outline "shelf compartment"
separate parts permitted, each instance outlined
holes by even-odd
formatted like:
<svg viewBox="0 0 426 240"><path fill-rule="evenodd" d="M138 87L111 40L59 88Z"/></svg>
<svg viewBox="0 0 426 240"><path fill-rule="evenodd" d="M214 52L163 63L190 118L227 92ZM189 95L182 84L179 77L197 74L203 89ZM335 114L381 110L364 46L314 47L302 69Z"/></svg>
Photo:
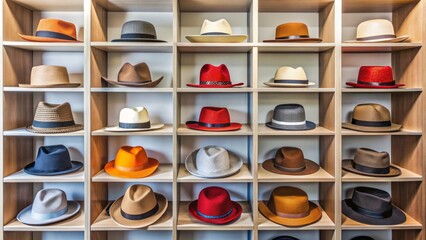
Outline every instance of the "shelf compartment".
<svg viewBox="0 0 426 240"><path fill-rule="evenodd" d="M401 131L393 132L363 132L347 129L342 129L341 132L342 136L383 136L392 135L392 136L396 135L405 136L405 135L410 136L408 135L420 136L422 135L422 131L411 130L403 129L399 130Z"/></svg>
<svg viewBox="0 0 426 240"><path fill-rule="evenodd" d="M363 0L345 0L343 3L343 12L346 13L370 12L391 12L399 8L409 4L417 2L419 0L377 0L373 1Z"/></svg>
<svg viewBox="0 0 426 240"><path fill-rule="evenodd" d="M258 181L261 182L335 182L335 178L325 170L322 168L318 169L320 170L310 175L286 175L276 174L265 170L262 166L262 164L258 164Z"/></svg>
<svg viewBox="0 0 426 240"><path fill-rule="evenodd" d="M18 48L23 50L34 51L56 52L83 52L84 50L84 44L80 42L78 43L59 43L39 42L35 42L13 41L3 41L3 46L8 47Z"/></svg>
<svg viewBox="0 0 426 240"><path fill-rule="evenodd" d="M258 134L261 136L293 136L298 135L313 136L332 135L336 134L332 131L328 129L321 126L317 126L316 128L312 130L300 131L293 131L275 130L268 127L264 124L263 123L258 125Z"/></svg>
<svg viewBox="0 0 426 240"><path fill-rule="evenodd" d="M178 135L183 136L238 136L236 135L241 136L251 135L254 133L253 132L250 126L246 124L243 124L242 128L240 130L232 131L213 132L209 131L202 131L191 129L188 128L185 124L181 124L178 129L177 131Z"/></svg>
<svg viewBox="0 0 426 240"><path fill-rule="evenodd" d="M13 2L31 10L36 11L83 11L84 7L84 0L61 1L57 1L52 4L52 2L48 0L10 0Z"/></svg>
<svg viewBox="0 0 426 240"><path fill-rule="evenodd" d="M84 170L83 168L75 172L63 175L49 176L37 176L28 174L21 170L6 177L5 176L3 182L10 183L34 183L55 182L61 183L74 182L84 182Z"/></svg>
<svg viewBox="0 0 426 240"><path fill-rule="evenodd" d="M419 48L422 46L422 43L342 43L342 52L345 53L366 53L395 52L412 49Z"/></svg>
<svg viewBox="0 0 426 240"><path fill-rule="evenodd" d="M400 176L392 177L373 177L357 174L343 170L342 171L342 182L405 182L418 181L422 181L422 176L412 172L408 170L398 166L401 170L401 174Z"/></svg>
<svg viewBox="0 0 426 240"><path fill-rule="evenodd" d="M255 89L247 87L243 87L225 88L197 88L183 87L177 89L177 92L184 93L249 93L255 91Z"/></svg>
<svg viewBox="0 0 426 240"><path fill-rule="evenodd" d="M234 222L230 224L226 225L215 225L202 222L196 219L189 215L188 210L188 206L190 202L180 202L179 206L177 226L177 230L201 230L199 231L214 230L222 231L231 230L235 231L238 230L253 230L253 222L252 215L250 211L250 204L247 202L237 202L243 207L243 212L240 218Z"/></svg>
<svg viewBox="0 0 426 240"><path fill-rule="evenodd" d="M226 43L177 43L177 47L179 52L182 53L247 53L251 51L254 45L251 43L234 43L230 44Z"/></svg>
<svg viewBox="0 0 426 240"><path fill-rule="evenodd" d="M92 131L92 136L155 136L172 135L173 133L173 126L170 124L164 124L166 125L162 128L157 130L144 131L132 132L111 132L107 131L103 128L96 130Z"/></svg>
<svg viewBox="0 0 426 240"><path fill-rule="evenodd" d="M139 229L133 229L125 228L121 226L114 222L110 216L106 213L106 209L105 207L95 220L91 226L91 231L120 231L141 230ZM151 225L145 228L140 228L147 230L171 230L173 229L172 206L172 202L168 202L168 207L166 211L162 217L158 221Z"/></svg>
<svg viewBox="0 0 426 240"><path fill-rule="evenodd" d="M226 177L222 178L201 178L193 175L187 171L184 164L181 164L179 170L178 175L177 182L193 182L197 183L206 182L210 183L211 182L233 182L231 183L240 182L252 182L253 178L247 165L248 164L243 164L243 165L239 172L231 176Z"/></svg>
<svg viewBox="0 0 426 240"><path fill-rule="evenodd" d="M13 87L5 87L7 86L3 87L3 91L8 92L73 92L82 93L84 92L84 88L83 87L73 88L31 88Z"/></svg>
<svg viewBox="0 0 426 240"><path fill-rule="evenodd" d="M173 44L171 43L147 43L125 42L93 42L92 41L91 46L100 50L108 52L136 52L159 53L172 53L173 51Z"/></svg>
<svg viewBox="0 0 426 240"><path fill-rule="evenodd" d="M255 45L258 49L259 53L311 53L315 53L327 51L334 48L336 44L332 43L259 43Z"/></svg>
<svg viewBox="0 0 426 240"><path fill-rule="evenodd" d="M3 133L4 136L14 136L31 137L35 137L39 136L43 137L56 136L84 136L84 130L74 131L76 132L62 133L54 133L50 134L40 133L33 133L26 130L25 127L23 127L21 128L13 129L9 130L5 130Z"/></svg>
<svg viewBox="0 0 426 240"><path fill-rule="evenodd" d="M147 177L143 178L120 178L112 176L107 173L103 169L96 174L96 175L92 177L92 182L130 182L128 181L137 182L173 182L173 171L172 164L160 164L160 165L153 174Z"/></svg>

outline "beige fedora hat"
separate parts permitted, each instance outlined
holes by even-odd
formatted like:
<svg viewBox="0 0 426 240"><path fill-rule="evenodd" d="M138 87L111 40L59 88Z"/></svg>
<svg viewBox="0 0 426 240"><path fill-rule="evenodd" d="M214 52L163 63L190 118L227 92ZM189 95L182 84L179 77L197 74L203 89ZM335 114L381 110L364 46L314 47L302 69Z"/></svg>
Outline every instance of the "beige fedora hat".
<svg viewBox="0 0 426 240"><path fill-rule="evenodd" d="M313 82L309 82L309 81L303 68L301 67L294 68L287 66L283 66L279 68L278 68L275 74L275 76L273 80L268 82L264 82L265 85L272 87L305 87L310 86L316 84Z"/></svg>
<svg viewBox="0 0 426 240"><path fill-rule="evenodd" d="M163 124L152 124L149 117L148 110L144 107L133 107L131 108L127 107L120 110L119 121L119 126L108 127L104 130L114 132L125 132L144 131L153 130L161 128L165 125Z"/></svg>
<svg viewBox="0 0 426 240"><path fill-rule="evenodd" d="M244 41L247 39L247 35L237 34L233 34L231 26L226 19L221 19L217 21L210 21L206 19L203 23L201 30L200 35L187 35L186 38L188 41L196 43L239 43Z"/></svg>
<svg viewBox="0 0 426 240"><path fill-rule="evenodd" d="M389 20L383 19L374 19L372 20L364 21L358 25L356 35L356 40L344 41L347 42L367 42L376 43L387 42L391 43L402 42L408 39L410 37L407 35L397 37L395 34L393 25Z"/></svg>
<svg viewBox="0 0 426 240"><path fill-rule="evenodd" d="M81 85L78 83L70 83L68 72L66 67L61 66L39 65L41 66L36 66L32 68L31 75L30 84L19 84L19 87L28 88L68 88L77 87Z"/></svg>

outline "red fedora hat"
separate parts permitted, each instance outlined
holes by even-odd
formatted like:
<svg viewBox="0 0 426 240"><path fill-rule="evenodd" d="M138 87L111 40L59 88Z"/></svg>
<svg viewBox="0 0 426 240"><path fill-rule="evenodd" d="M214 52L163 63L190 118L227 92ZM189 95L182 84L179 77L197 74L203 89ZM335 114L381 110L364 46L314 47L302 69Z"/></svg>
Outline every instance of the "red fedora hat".
<svg viewBox="0 0 426 240"><path fill-rule="evenodd" d="M210 64L206 64L201 68L200 73L200 80L199 84L188 84L186 85L191 87L208 88L229 88L231 87L243 85L245 83L240 83L232 84L230 77L229 71L226 65L222 64L218 66L215 66Z"/></svg>
<svg viewBox="0 0 426 240"><path fill-rule="evenodd" d="M212 186L214 187L208 187L203 189L199 194L198 200L192 201L189 205L188 210L191 216L203 222L214 224L226 224L232 222L236 220L241 216L242 212L242 207L237 202L231 201L229 194L224 188L218 187Z"/></svg>
<svg viewBox="0 0 426 240"><path fill-rule="evenodd" d="M360 88L397 88L405 84L396 84L393 78L392 68L389 66L361 66L359 70L358 78L357 82L347 82L346 84L353 87Z"/></svg>
<svg viewBox="0 0 426 240"><path fill-rule="evenodd" d="M190 121L186 122L186 126L192 129L204 131L228 131L239 130L243 125L239 123L234 123L230 121L230 116L229 112L227 108L215 107L203 107L199 117L199 121Z"/></svg>

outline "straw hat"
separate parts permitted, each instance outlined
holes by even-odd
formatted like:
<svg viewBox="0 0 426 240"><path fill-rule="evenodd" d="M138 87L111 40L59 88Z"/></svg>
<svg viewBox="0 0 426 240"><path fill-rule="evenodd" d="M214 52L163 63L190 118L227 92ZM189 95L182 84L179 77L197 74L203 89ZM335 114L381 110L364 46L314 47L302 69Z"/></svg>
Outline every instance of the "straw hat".
<svg viewBox="0 0 426 240"><path fill-rule="evenodd" d="M41 19L38 24L35 36L26 35L22 34L17 34L22 38L27 41L42 42L78 42L77 38L76 29L75 25L72 23L57 19Z"/></svg>
<svg viewBox="0 0 426 240"><path fill-rule="evenodd" d="M163 78L163 76L154 81L153 81L151 77L151 73L148 66L145 62L134 65L134 66L129 63L124 63L119 71L118 75L117 80L111 80L103 76L100 78L103 80L114 85L130 87L155 87L160 83Z"/></svg>
<svg viewBox="0 0 426 240"><path fill-rule="evenodd" d="M187 127L192 129L204 131L232 131L239 130L243 125L239 123L231 122L229 112L227 108L215 107L203 107L200 112L199 121L187 121L186 124Z"/></svg>
<svg viewBox="0 0 426 240"><path fill-rule="evenodd" d="M309 31L307 26L305 23L297 22L289 22L291 23L287 23L281 24L276 27L275 38L276 39L270 40L265 40L262 42L321 42L322 40L318 38L310 38L309 35Z"/></svg>
<svg viewBox="0 0 426 240"><path fill-rule="evenodd" d="M134 21L129 21L123 24L121 32L121 38L112 40L112 42L165 42L167 41L157 39L157 36L155 28L153 24L149 22L145 21L133 20Z"/></svg>
<svg viewBox="0 0 426 240"><path fill-rule="evenodd" d="M377 88L381 89L392 88L397 88L405 84L397 84L393 78L392 66L361 66L359 70L357 82L346 82L347 85L357 88Z"/></svg>
<svg viewBox="0 0 426 240"><path fill-rule="evenodd" d="M216 66L209 64L204 64L200 71L200 79L199 84L188 84L186 85L191 87L208 88L228 88L242 85L245 83L237 83L233 84L231 81L229 70L225 64L222 64L218 66Z"/></svg>
<svg viewBox="0 0 426 240"><path fill-rule="evenodd" d="M374 19L372 20L364 21L358 25L356 33L356 40L344 41L347 42L372 42L370 43L392 42L390 43L402 42L408 39L410 37L407 35L397 37L395 34L393 25L389 20L383 19Z"/></svg>
<svg viewBox="0 0 426 240"><path fill-rule="evenodd" d="M105 128L105 131L118 132L126 132L145 131L154 130L162 128L165 125L159 123L155 124L151 123L149 116L148 111L145 107L136 107L130 108L126 107L126 108L121 109L119 117L119 125L117 126L109 127Z"/></svg>
<svg viewBox="0 0 426 240"><path fill-rule="evenodd" d="M30 88L69 88L81 86L79 83L70 83L69 76L67 71L67 67L59 66L39 65L41 66L36 66L32 68L31 75L30 84L19 84L19 87Z"/></svg>
<svg viewBox="0 0 426 240"><path fill-rule="evenodd" d="M31 126L26 127L26 130L31 132L38 133L64 133L78 131L83 129L83 125L79 124L75 124L73 117L71 108L70 103L66 102L62 104L52 104L41 101L39 103L35 113L34 119Z"/></svg>
<svg viewBox="0 0 426 240"><path fill-rule="evenodd" d="M265 82L263 83L266 85L272 87L307 87L316 84L313 82L309 82L309 81L303 68L301 67L294 68L287 66L283 66L279 68L278 68L275 74L273 81Z"/></svg>
<svg viewBox="0 0 426 240"><path fill-rule="evenodd" d="M319 165L311 160L304 158L303 152L301 149L294 147L282 147L276 151L275 158L267 160L263 162L262 167L266 170L274 173L286 175L306 175L314 173L320 169Z"/></svg>
<svg viewBox="0 0 426 240"><path fill-rule="evenodd" d="M201 30L200 35L189 35L185 38L191 42L198 43L239 43L244 41L247 39L247 35L237 34L232 34L232 30L231 26L226 19L221 19L217 21L210 21L206 19L203 23Z"/></svg>
<svg viewBox="0 0 426 240"><path fill-rule="evenodd" d="M303 106L299 104L279 104L274 109L273 116L271 122L267 122L265 125L270 128L278 130L291 130L295 131L302 130L310 130L316 128L316 124L310 121L307 121L306 118L305 110Z"/></svg>

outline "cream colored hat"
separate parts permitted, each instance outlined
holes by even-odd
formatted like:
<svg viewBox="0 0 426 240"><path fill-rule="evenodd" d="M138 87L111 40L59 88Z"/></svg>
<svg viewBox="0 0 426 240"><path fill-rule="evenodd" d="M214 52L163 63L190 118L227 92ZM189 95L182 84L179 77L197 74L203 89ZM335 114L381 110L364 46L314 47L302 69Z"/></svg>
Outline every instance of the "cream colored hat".
<svg viewBox="0 0 426 240"><path fill-rule="evenodd" d="M200 35L189 35L185 37L191 42L198 43L239 43L244 41L247 39L247 35L236 35L232 34L232 30L231 26L226 19L221 19L217 21L204 20L201 30Z"/></svg>
<svg viewBox="0 0 426 240"><path fill-rule="evenodd" d="M265 85L272 87L305 87L316 84L313 82L309 82L309 81L303 68L301 67L294 68L287 66L282 66L276 71L275 76L273 80L268 82L264 82Z"/></svg>
<svg viewBox="0 0 426 240"><path fill-rule="evenodd" d="M67 71L67 67L59 66L39 65L41 66L36 66L32 68L31 75L30 84L19 84L19 87L30 88L66 88L77 87L81 85L78 83L70 83L69 76Z"/></svg>
<svg viewBox="0 0 426 240"><path fill-rule="evenodd" d="M140 131L144 131L158 129L164 126L164 124L152 124L149 117L148 110L144 107L135 107L133 108L124 108L120 111L119 120L119 125L112 127L108 127L104 130L114 132L125 132Z"/></svg>
<svg viewBox="0 0 426 240"><path fill-rule="evenodd" d="M372 20L364 21L358 25L357 30L356 36L356 40L344 41L347 42L373 42L377 43L384 42L394 42L392 43L401 42L406 40L410 37L407 35L396 37L392 23L388 20L384 19L374 19Z"/></svg>

